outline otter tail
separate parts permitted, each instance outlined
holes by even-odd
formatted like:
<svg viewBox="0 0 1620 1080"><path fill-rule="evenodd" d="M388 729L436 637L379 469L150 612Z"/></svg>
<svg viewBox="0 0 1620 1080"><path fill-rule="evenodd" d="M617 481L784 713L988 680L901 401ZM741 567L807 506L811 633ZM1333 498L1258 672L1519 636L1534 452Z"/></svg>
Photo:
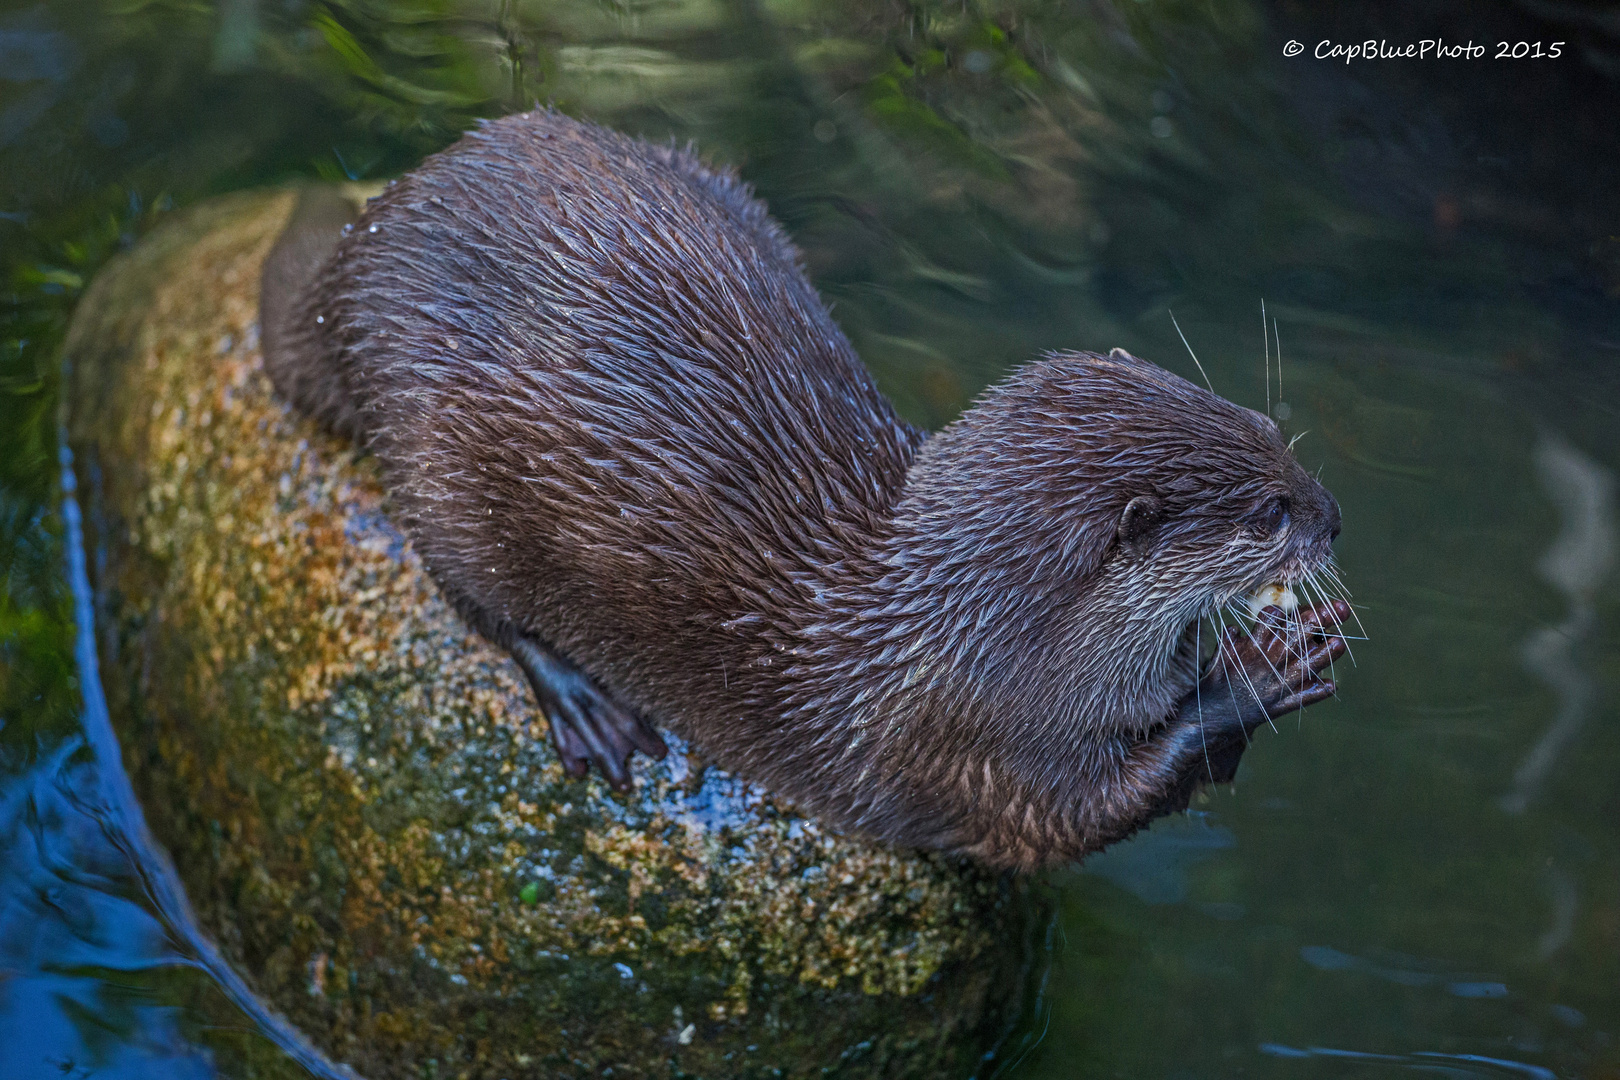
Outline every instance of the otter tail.
<svg viewBox="0 0 1620 1080"><path fill-rule="evenodd" d="M343 377L331 323L318 318L324 268L342 236L344 228L359 216L354 200L337 188L310 186L301 191L296 208L265 261L261 276L260 333L266 370L277 390L300 410L340 434L354 439L359 433L357 407Z"/></svg>

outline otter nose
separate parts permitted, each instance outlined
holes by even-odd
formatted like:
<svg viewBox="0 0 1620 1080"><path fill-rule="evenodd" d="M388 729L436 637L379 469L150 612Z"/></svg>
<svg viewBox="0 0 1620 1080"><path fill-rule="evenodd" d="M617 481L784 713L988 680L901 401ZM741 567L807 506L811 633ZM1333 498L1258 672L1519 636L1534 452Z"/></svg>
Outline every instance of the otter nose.
<svg viewBox="0 0 1620 1080"><path fill-rule="evenodd" d="M1324 519L1330 542L1338 537L1341 531L1341 514L1340 507L1337 501L1330 493L1326 493L1326 505Z"/></svg>

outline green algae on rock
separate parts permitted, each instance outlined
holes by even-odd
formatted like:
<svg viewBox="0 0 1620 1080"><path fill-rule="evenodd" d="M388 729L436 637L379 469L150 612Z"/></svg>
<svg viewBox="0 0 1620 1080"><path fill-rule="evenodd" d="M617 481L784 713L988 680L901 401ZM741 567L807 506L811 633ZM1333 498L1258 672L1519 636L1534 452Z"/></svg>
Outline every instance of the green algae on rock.
<svg viewBox="0 0 1620 1080"><path fill-rule="evenodd" d="M186 212L106 268L83 299L65 347L71 382L70 434L88 490L100 557L97 584L106 679L126 758L155 832L172 851L201 918L264 996L332 1054L373 1077L653 1076L966 1075L1019 1010L1032 908L1022 886L956 861L837 837L676 745L665 763L640 763L631 795L563 776L516 665L460 623L392 524L373 462L284 410L262 372L256 324L259 266L293 205L291 192L231 195Z"/></svg>

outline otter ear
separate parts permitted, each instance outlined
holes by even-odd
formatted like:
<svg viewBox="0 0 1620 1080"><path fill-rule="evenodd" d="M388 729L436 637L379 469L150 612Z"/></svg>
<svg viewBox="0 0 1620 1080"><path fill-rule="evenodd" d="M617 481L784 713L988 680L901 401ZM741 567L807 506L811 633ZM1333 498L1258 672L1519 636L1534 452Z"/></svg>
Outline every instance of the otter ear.
<svg viewBox="0 0 1620 1080"><path fill-rule="evenodd" d="M1128 502L1120 517L1117 528L1117 535L1122 545L1135 546L1157 526L1163 515L1163 505L1159 499L1150 495L1136 496Z"/></svg>
<svg viewBox="0 0 1620 1080"><path fill-rule="evenodd" d="M1135 364L1140 365L1146 365L1147 362L1135 356L1124 349L1119 347L1114 347L1109 351L1108 358L1115 361Z"/></svg>

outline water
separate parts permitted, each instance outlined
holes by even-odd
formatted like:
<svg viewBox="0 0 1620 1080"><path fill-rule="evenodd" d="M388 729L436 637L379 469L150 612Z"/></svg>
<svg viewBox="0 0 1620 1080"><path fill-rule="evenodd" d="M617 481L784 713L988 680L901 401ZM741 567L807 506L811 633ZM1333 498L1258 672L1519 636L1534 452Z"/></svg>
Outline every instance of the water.
<svg viewBox="0 0 1620 1080"><path fill-rule="evenodd" d="M77 294L99 264L177 207L214 193L300 176L387 177L449 141L473 119L541 101L737 163L800 243L818 285L885 388L913 420L938 427L1002 372L1043 348L1124 346L1194 377L1171 310L1219 391L1246 404L1286 403L1288 429L1345 508L1338 555L1368 631L1334 701L1261 735L1233 787L1082 867L1049 875L1058 903L1042 996L989 1069L1001 1076L1611 1076L1620 1074L1620 508L1620 216L1613 176L1620 49L1596 7L1343 6L1326 15L1250 3L529 3L225 1L219 5L86 0L0 6L0 321L0 559L0 1076L297 1075L198 962L157 879L131 862L130 820L98 760L93 698L79 687L58 452L55 350ZM1317 41L1484 41L1480 60L1315 61ZM1566 41L1558 59L1493 60L1497 40ZM1281 387L1262 377L1261 300L1283 347Z"/></svg>

